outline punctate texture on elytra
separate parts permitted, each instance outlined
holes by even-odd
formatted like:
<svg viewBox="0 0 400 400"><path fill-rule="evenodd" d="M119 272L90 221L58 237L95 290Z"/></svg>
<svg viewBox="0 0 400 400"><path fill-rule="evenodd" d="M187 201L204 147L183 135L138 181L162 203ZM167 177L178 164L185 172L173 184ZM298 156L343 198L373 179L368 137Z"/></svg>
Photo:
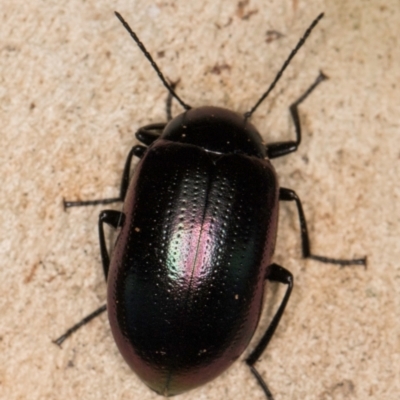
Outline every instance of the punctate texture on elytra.
<svg viewBox="0 0 400 400"><path fill-rule="evenodd" d="M149 387L163 395L175 395L201 385L217 376L234 362L246 348L256 328L260 315L266 269L270 264L275 244L278 209L278 184L275 172L269 160L263 158L261 139L253 126L236 114L224 109L207 107L207 112L214 111L209 130L206 122L199 128L198 118L204 112L204 108L191 110L180 115L166 127L162 136L150 146L135 170L124 204L125 221L115 246L108 278L108 311L114 338L124 359ZM203 147L197 142L200 129L211 138L216 134L219 140L206 142L212 149ZM247 151L237 151L239 146Z"/></svg>

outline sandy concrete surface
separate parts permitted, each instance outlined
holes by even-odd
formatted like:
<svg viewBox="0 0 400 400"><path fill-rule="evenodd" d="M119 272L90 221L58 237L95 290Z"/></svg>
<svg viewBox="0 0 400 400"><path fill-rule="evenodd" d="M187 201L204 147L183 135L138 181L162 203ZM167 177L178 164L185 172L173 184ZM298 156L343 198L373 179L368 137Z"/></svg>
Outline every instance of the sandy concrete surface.
<svg viewBox="0 0 400 400"><path fill-rule="evenodd" d="M0 232L0 399L100 399L147 400L160 398L144 386L119 356L105 314L72 336L60 350L50 341L105 301L105 288L98 249L97 218L102 206L63 211L62 199L87 199L116 195L125 158L135 141L134 132L142 125L165 120L165 88L112 12L117 9L131 24L170 80L181 79L177 91L192 106L213 104L244 112L255 103L313 18L324 10L326 14L275 90L251 119L267 142L288 139L295 135L287 107L315 78L321 69L330 77L300 108L304 137L299 152L274 161L283 186L293 188L302 199L309 224L312 246L315 253L339 257L368 256L368 268L339 268L301 259L297 214L293 204L282 204L275 261L292 271L296 280L293 295L274 338L257 365L277 400L302 399L398 400L400 391L400 112L400 8L397 0L305 1L295 0L171 2L119 0L13 1L0 0L0 147L1 151ZM175 398L180 399L265 399L244 363L239 362L210 384ZM265 328L285 289L270 284L261 329ZM182 112L175 103L174 113Z"/></svg>

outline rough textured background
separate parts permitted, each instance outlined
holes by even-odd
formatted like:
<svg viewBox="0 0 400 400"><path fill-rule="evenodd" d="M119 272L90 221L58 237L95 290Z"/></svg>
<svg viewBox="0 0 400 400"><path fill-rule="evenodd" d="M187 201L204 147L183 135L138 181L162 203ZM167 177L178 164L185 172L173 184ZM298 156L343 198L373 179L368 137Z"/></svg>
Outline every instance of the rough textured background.
<svg viewBox="0 0 400 400"><path fill-rule="evenodd" d="M400 175L400 10L398 0L306 1L296 0L170 2L137 0L0 1L0 146L1 150L0 235L0 398L5 399L157 399L125 365L112 340L105 314L70 338L61 350L50 341L106 300L97 240L97 216L101 207L62 211L62 199L86 199L116 195L126 154L135 142L134 133L139 126L163 120L166 92L150 66L112 13L118 9L136 30L170 80L180 79L179 94L192 106L214 104L244 112L257 100L312 19L323 10L326 16L288 70L277 89L252 118L267 141L293 137L293 128L287 107L310 84L321 69L330 77L300 109L305 136L299 152L275 161L282 185L295 189L304 202L314 252L339 257L368 256L368 270L359 267L343 269L300 259L298 219L293 204L282 204L276 260L295 274L295 288L286 313L270 346L257 365L278 400L299 399L399 399L400 387L400 208L398 183ZM247 368L240 362L204 388L176 397L181 400L265 398ZM273 285L267 296L265 326L284 291ZM284 35L279 40L267 41L266 31L275 29Z"/></svg>

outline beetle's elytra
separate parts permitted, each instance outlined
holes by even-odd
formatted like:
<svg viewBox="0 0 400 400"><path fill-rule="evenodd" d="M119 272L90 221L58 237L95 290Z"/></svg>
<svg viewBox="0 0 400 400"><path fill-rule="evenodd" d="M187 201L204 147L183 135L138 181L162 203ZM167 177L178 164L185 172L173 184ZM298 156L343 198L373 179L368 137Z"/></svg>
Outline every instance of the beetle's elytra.
<svg viewBox="0 0 400 400"><path fill-rule="evenodd" d="M59 345L73 332L107 308L113 336L122 355L128 364L151 389L164 396L172 396L194 388L215 378L231 365L245 350L257 327L261 311L265 280L277 281L287 285L286 294L271 323L260 342L245 360L269 400L274 398L254 365L267 346L280 320L290 295L293 284L292 274L272 261L277 231L279 201L295 201L299 215L303 256L324 262L342 265L365 264L366 258L345 260L318 256L311 254L306 223L301 203L294 190L279 187L277 176L270 159L296 151L301 141L301 130L298 107L325 77L322 72L310 87L290 108L296 132L296 140L265 145L257 129L249 121L251 115L272 89L291 60L323 15L318 16L305 33L269 88L250 111L241 115L223 108L209 106L192 109L179 98L141 42L120 15L115 13L147 57L170 93L170 98L175 97L186 111L166 123L152 124L139 129L135 136L144 144L134 146L128 155L118 198L78 202L65 202L66 207L124 201L123 211L106 210L101 212L99 219L100 249L108 288L107 305L97 310L56 340ZM103 227L104 223L121 229L110 260ZM141 159L131 178L129 171L134 155Z"/></svg>

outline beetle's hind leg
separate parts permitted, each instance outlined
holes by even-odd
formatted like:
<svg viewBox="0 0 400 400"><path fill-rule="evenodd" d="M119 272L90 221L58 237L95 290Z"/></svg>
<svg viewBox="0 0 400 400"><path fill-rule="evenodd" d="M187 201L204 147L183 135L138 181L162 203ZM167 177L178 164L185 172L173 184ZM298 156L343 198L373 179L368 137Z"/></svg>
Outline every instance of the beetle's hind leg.
<svg viewBox="0 0 400 400"><path fill-rule="evenodd" d="M124 224L125 218L125 214L119 211L113 210L103 210L99 216L99 221L98 225L99 229L99 237L100 251L102 262L105 279L107 283L107 281L110 262L110 257L107 249L105 237L104 232L103 224L106 223L110 225L116 229L120 227Z"/></svg>
<svg viewBox="0 0 400 400"><path fill-rule="evenodd" d="M302 253L304 258L309 258L325 263L337 264L342 266L357 265L361 265L366 266L367 261L366 257L355 259L339 259L316 255L311 253L310 246L309 236L305 217L301 202L297 194L293 190L285 188L280 188L279 197L279 201L294 201L297 207L299 218L301 235Z"/></svg>
<svg viewBox="0 0 400 400"><path fill-rule="evenodd" d="M256 347L245 361L259 384L263 390L268 400L273 400L273 397L266 383L254 366L254 365L265 350L269 343L280 321L290 296L293 286L293 277L291 273L282 267L276 264L269 265L265 279L282 283L287 285L287 289L284 297L278 309L269 326Z"/></svg>
<svg viewBox="0 0 400 400"><path fill-rule="evenodd" d="M99 216L99 235L100 251L102 260L104 275L107 282L110 259L108 251L106 246L106 242L104 232L103 224L106 223L110 225L116 229L122 226L124 222L125 217L123 213L118 211L112 210L103 210ZM65 333L55 340L53 342L59 346L70 336L80 328L88 323L99 315L106 311L106 305L103 305L96 310L85 317L80 321L66 331Z"/></svg>
<svg viewBox="0 0 400 400"><path fill-rule="evenodd" d="M280 157L296 151L301 142L301 128L300 119L298 111L298 107L315 89L320 83L329 78L321 71L319 75L312 85L293 103L291 104L289 108L294 125L296 134L296 141L289 141L272 143L267 145L267 154L270 159Z"/></svg>
<svg viewBox="0 0 400 400"><path fill-rule="evenodd" d="M88 315L76 324L70 328L62 335L58 338L52 341L56 344L60 347L64 341L75 332L82 327L101 314L106 311L106 305L103 305L93 312Z"/></svg>

